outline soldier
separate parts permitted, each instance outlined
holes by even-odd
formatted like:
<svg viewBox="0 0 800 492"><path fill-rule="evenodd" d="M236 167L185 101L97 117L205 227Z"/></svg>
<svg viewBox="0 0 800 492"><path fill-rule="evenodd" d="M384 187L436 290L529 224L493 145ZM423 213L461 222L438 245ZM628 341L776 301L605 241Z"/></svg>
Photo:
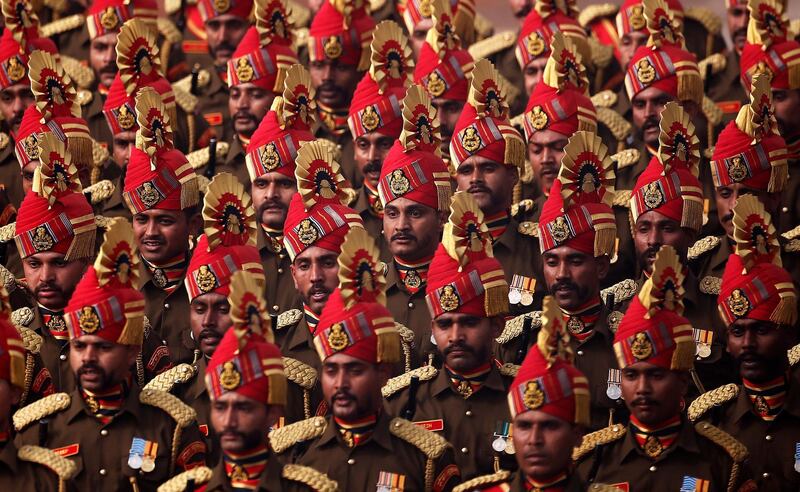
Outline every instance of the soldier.
<svg viewBox="0 0 800 492"><path fill-rule="evenodd" d="M512 308L520 309L539 306L544 292L544 287L540 285L536 289L539 267L531 259L535 257L538 246L535 236L535 226L529 222L520 222L510 214L514 187L518 183L525 156L525 143L518 131L508 122L509 109L497 81L497 72L488 60L480 60L475 64L468 101L455 127L454 138L451 142L450 151L451 160L456 170L455 178L458 191L468 191L475 199L484 215L487 226L492 234L494 256L502 263L508 283L531 295L524 298L525 302Z"/></svg>
<svg viewBox="0 0 800 492"><path fill-rule="evenodd" d="M363 228L353 228L347 233L339 260L340 285L326 304L315 333L314 342L323 365L321 376L323 392L333 414L328 417L315 417L270 432L270 445L284 461L311 467L335 479L342 490L353 491L392 488L402 483L405 491L450 491L459 480L459 470L453 462L452 450L445 439L406 420L389 416L384 412L380 388L386 383L391 372L391 366L400 360L400 338L391 315L383 305L385 280L380 272L378 249Z"/></svg>
<svg viewBox="0 0 800 492"><path fill-rule="evenodd" d="M337 2L330 0L325 0L313 19L309 31L308 47L309 51L309 69L314 87L317 91L317 109L321 124L316 133L317 137L329 139L340 147L343 158L342 167L344 175L352 184L357 173L354 157L353 138L348 127L349 108L357 85L370 65L370 45L375 22L366 11L366 6L360 5L356 8L356 1Z"/></svg>
<svg viewBox="0 0 800 492"><path fill-rule="evenodd" d="M69 393L56 393L17 411L14 416L17 445L30 444L45 446L82 465L71 482L79 490L152 490L179 471L205 463L205 445L194 421L195 411L167 392L141 389L131 370L139 355L144 334L144 299L134 286L137 281L137 253L130 224L125 219L117 219L109 228L97 259L77 287L65 311L70 339L70 364L77 382L76 388Z"/></svg>
<svg viewBox="0 0 800 492"><path fill-rule="evenodd" d="M401 103L407 88L411 84L414 63L408 41L399 26L391 21L383 21L374 29L371 47L371 65L369 71L356 87L349 110L348 123L354 142L355 175L352 171L343 167L343 175L357 188L362 187L353 208L360 213L369 234L377 240L384 260L391 256L381 233L383 214L382 202L378 194L378 186L384 161L395 140L399 137L403 126Z"/></svg>
<svg viewBox="0 0 800 492"><path fill-rule="evenodd" d="M229 127L234 133L224 140L231 143L225 161L220 168L236 176L242 184L249 185L250 181L245 164L245 150L253 134L268 111L276 95L283 91L286 72L292 65L298 62L296 54L291 46L292 27L286 24L287 15L286 8L281 1L276 1L265 7L259 1L256 5L256 26L252 27L238 45L227 65L228 71L227 81L229 89L228 106L230 116Z"/></svg>
<svg viewBox="0 0 800 492"><path fill-rule="evenodd" d="M306 419L316 415L325 415L328 409L319 386L320 360L314 347L313 337L323 310L337 286L339 266L337 258L346 234L352 228L363 228L361 217L346 205L348 197L343 188L344 178L329 146L317 141L303 144L297 157L297 167L295 171L300 191L293 196L284 228L284 241L294 285L285 288L302 301L302 311L295 309L279 315L275 333L287 362L286 373L291 382L303 381L302 385L290 385L285 414L286 424ZM330 177L330 181L313 177Z"/></svg>
<svg viewBox="0 0 800 492"><path fill-rule="evenodd" d="M147 316L151 324L151 330L164 344L169 351L143 355L149 370L154 370L168 355L174 363L193 362L194 344L190 338L189 313L189 299L183 283L191 254L188 238L200 229L201 218L196 212L198 201L197 177L183 154L173 147L171 121L164 103L153 88L148 87L139 91L135 110L139 120L141 140L131 152L131 158L126 171L124 194L125 201L133 216L133 229L142 262L142 276L141 289L145 297Z"/></svg>
<svg viewBox="0 0 800 492"><path fill-rule="evenodd" d="M258 226L257 244L264 269L271 273L266 280L265 295L271 315L276 316L280 313L298 306L297 293L292 285L289 268L291 261L284 246L284 227L292 198L297 191L297 183L295 177L295 162L299 148L305 142L315 140L310 130L314 123L314 92L307 69L295 64L288 71L284 82L282 96L273 101L273 106L254 133L247 148L248 152L245 158Z"/></svg>
<svg viewBox="0 0 800 492"><path fill-rule="evenodd" d="M724 56L721 66L711 69L712 73L716 71L716 73L708 85L707 94L710 99L716 102L717 106L722 110L726 117L731 119L735 118L741 106L747 102L746 92L740 80L739 73L740 59L746 39L749 16L746 0L725 0L727 27L733 49L727 50ZM723 55L718 55L721 59Z"/></svg>
<svg viewBox="0 0 800 492"><path fill-rule="evenodd" d="M282 466L269 446L264 429L271 428L278 422L286 397L287 380L283 373L284 364L278 347L273 344L268 312L261 294L262 287L256 280L240 271L233 275L228 296L234 326L223 337L206 370L207 391L212 397L211 418L222 448L222 456L214 468L213 477L205 488L206 491L249 490L273 491L306 490L319 490L326 486L335 488L336 484L325 475L313 469L294 465Z"/></svg>
<svg viewBox="0 0 800 492"><path fill-rule="evenodd" d="M450 218L445 231L446 241L439 246L431 264L426 298L432 319L430 329L443 365L441 369L425 366L392 379L382 390L391 414L414 420L416 424L432 431L438 431L456 448L456 462L465 480L500 469L514 468L513 450L505 445L510 435L510 415L501 409L517 367L510 364L504 365L492 357L493 341L502 331L505 315L508 311L508 287L500 263L491 256L491 238L480 211L473 198L467 192L457 192L453 200ZM412 377L417 377L419 386L410 387Z"/></svg>
<svg viewBox="0 0 800 492"><path fill-rule="evenodd" d="M476 24L475 4L467 1L443 2L437 0L413 1L398 2L397 11L401 15L409 37L414 59L420 60L422 50L428 39L428 34L436 28L437 19L441 19L441 15L447 10L448 22L452 23L453 30L452 34L461 37L467 46L471 45L475 38Z"/></svg>
<svg viewBox="0 0 800 492"><path fill-rule="evenodd" d="M727 337L728 347L737 362L742 383L726 385L700 396L689 408L689 418L707 420L730 433L748 447L751 453L750 463L760 491L792 490L799 487L797 445L800 440L800 420L797 409L797 378L788 372L798 363L796 355L789 360L787 352L797 341L797 292L787 271L781 268L780 249L770 215L754 195L741 196L734 209L734 234L737 252L731 254L726 266L718 302L720 312L728 327Z"/></svg>
<svg viewBox="0 0 800 492"><path fill-rule="evenodd" d="M628 425L615 424L585 436L573 455L577 463L577 473L584 481L609 483L625 490L638 489L656 491L678 490L687 486L707 490L739 490L748 472L744 462L748 455L747 448L725 431L706 423L693 425L682 418L682 408L685 402L695 350L690 322L680 315L683 278L679 257L673 248L664 245L657 254L652 275L639 295L632 301L615 335L614 346L622 376L620 381L622 396L632 415Z"/></svg>

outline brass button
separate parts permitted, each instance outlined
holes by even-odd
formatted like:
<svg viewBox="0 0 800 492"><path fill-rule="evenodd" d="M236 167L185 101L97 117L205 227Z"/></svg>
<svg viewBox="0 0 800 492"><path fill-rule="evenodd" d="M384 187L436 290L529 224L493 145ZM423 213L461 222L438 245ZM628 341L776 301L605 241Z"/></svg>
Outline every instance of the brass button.
<svg viewBox="0 0 800 492"><path fill-rule="evenodd" d="M581 350L578 350L577 353L578 356L583 356L584 354L585 353Z"/></svg>
<svg viewBox="0 0 800 492"><path fill-rule="evenodd" d="M413 309L414 308L414 304L413 302L409 302L408 305L408 307Z"/></svg>
<svg viewBox="0 0 800 492"><path fill-rule="evenodd" d="M770 478L770 473L766 472L765 471L762 475L762 477L766 479Z"/></svg>
<svg viewBox="0 0 800 492"><path fill-rule="evenodd" d="M59 355L60 360L65 361L67 359L67 355L65 354L60 354L60 357Z"/></svg>
<svg viewBox="0 0 800 492"><path fill-rule="evenodd" d="M471 410L467 410L465 413L465 414L467 417L471 417L473 414Z"/></svg>
<svg viewBox="0 0 800 492"><path fill-rule="evenodd" d="M273 308L272 306L273 311L277 312L279 310L279 306L277 305L273 305Z"/></svg>
<svg viewBox="0 0 800 492"><path fill-rule="evenodd" d="M352 458L351 458L347 460L347 464L352 465L356 464L355 463L355 460Z"/></svg>
<svg viewBox="0 0 800 492"><path fill-rule="evenodd" d="M99 470L99 474L102 476L105 476L107 473L106 469L102 468Z"/></svg>
<svg viewBox="0 0 800 492"><path fill-rule="evenodd" d="M468 448L464 447L460 449L463 454L468 454Z"/></svg>
<svg viewBox="0 0 800 492"><path fill-rule="evenodd" d="M164 306L165 309L170 309L170 305L169 303L165 303Z"/></svg>
<svg viewBox="0 0 800 492"><path fill-rule="evenodd" d="M765 439L768 441L772 441L773 437L773 436L768 434L768 435L765 436Z"/></svg>
<svg viewBox="0 0 800 492"><path fill-rule="evenodd" d="M284 270L282 269L284 268L278 268L278 270L277 270L279 274L282 274Z"/></svg>
<svg viewBox="0 0 800 492"><path fill-rule="evenodd" d="M108 430L106 429L102 429L100 432L101 436L107 436L108 434Z"/></svg>
<svg viewBox="0 0 800 492"><path fill-rule="evenodd" d="M783 213L787 213L789 210L789 208L785 206L781 208Z"/></svg>
<svg viewBox="0 0 800 492"><path fill-rule="evenodd" d="M649 471L654 472L658 469L657 468L654 464L653 466L649 467Z"/></svg>

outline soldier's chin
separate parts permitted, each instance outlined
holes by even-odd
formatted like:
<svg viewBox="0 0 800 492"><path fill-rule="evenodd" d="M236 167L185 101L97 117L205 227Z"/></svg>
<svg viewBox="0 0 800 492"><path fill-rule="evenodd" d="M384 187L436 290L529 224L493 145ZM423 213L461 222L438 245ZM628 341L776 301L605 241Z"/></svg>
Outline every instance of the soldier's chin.
<svg viewBox="0 0 800 492"><path fill-rule="evenodd" d="M105 375L101 372L97 371L87 371L81 373L79 376L79 380L82 388L91 391L96 391L105 389L106 383Z"/></svg>

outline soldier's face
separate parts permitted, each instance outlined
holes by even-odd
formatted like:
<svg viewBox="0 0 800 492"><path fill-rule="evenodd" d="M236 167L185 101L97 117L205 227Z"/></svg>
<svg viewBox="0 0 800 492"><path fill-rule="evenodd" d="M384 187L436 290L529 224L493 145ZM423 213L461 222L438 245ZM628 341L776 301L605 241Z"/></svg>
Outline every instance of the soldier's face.
<svg viewBox="0 0 800 492"><path fill-rule="evenodd" d="M310 246L297 256L291 266L291 270L295 287L300 294L303 301L315 314L320 315L330 295L338 285L338 275L339 267L337 259L339 255L335 253L317 246Z"/></svg>
<svg viewBox="0 0 800 492"><path fill-rule="evenodd" d="M419 54L427 36L428 31L434 27L433 22L431 18L422 18L417 24L414 29L410 38L411 45L414 57L415 60L419 59Z"/></svg>
<svg viewBox="0 0 800 492"><path fill-rule="evenodd" d="M691 229L681 227L680 223L656 211L649 211L639 216L634 229L634 243L639 266L642 271L651 272L655 256L662 245L670 245L675 249L681 259L685 261L688 249L693 243L696 235Z"/></svg>
<svg viewBox="0 0 800 492"><path fill-rule="evenodd" d="M282 230L288 211L289 205L293 196L297 191L296 180L277 172L272 172L256 178L251 185L251 194L256 212L256 217L262 225L274 230Z"/></svg>
<svg viewBox="0 0 800 492"><path fill-rule="evenodd" d="M351 422L371 415L383 407L381 389L387 383L390 373L389 367L383 364L372 364L340 352L327 358L323 363L321 382L324 396L329 405L334 416L343 420Z"/></svg>
<svg viewBox="0 0 800 492"><path fill-rule="evenodd" d="M500 317L489 318L453 312L441 314L431 322L431 329L438 349L447 365L454 370L463 373L477 368L490 360L493 340L501 333L504 325Z"/></svg>
<svg viewBox="0 0 800 492"><path fill-rule="evenodd" d="M548 58L546 57L540 57L535 59L526 65L523 71L524 83L526 94L531 94L534 88L542 79L545 66Z"/></svg>
<svg viewBox="0 0 800 492"><path fill-rule="evenodd" d="M317 91L317 100L324 105L334 109L348 108L356 87L363 74L357 70L356 66L342 63L336 60L326 60L311 61L309 65L309 71L313 84Z"/></svg>
<svg viewBox="0 0 800 492"><path fill-rule="evenodd" d="M800 136L800 89L791 90L773 89L773 102L775 110L775 114L781 135L788 141Z"/></svg>
<svg viewBox="0 0 800 492"><path fill-rule="evenodd" d="M658 147L660 115L667 103L676 100L671 94L654 87L649 87L635 95L632 101L632 108L633 124L638 133L641 140L646 144L654 148Z"/></svg>
<svg viewBox="0 0 800 492"><path fill-rule="evenodd" d="M0 425L2 425L4 429L9 427L10 419L12 408L16 407L19 403L21 395L21 389L11 385L6 379L0 379Z"/></svg>
<svg viewBox="0 0 800 492"><path fill-rule="evenodd" d="M548 129L534 132L531 136L527 147L528 158L532 166L534 173L534 177L541 191L544 195L548 195L550 189L558 174L561 164L561 160L565 154L564 149L568 141L568 137L562 134Z"/></svg>
<svg viewBox="0 0 800 492"><path fill-rule="evenodd" d="M394 257L408 262L416 262L430 257L434 254L439 242L443 228L443 215L433 208L405 198L400 197L387 204L384 210L383 224L384 236L391 252Z"/></svg>
<svg viewBox="0 0 800 492"><path fill-rule="evenodd" d="M513 189L519 179L518 169L514 166L507 166L476 155L465 160L458 166L456 174L457 191L467 191L472 195L485 215L493 215L510 208L513 197Z"/></svg>
<svg viewBox="0 0 800 492"><path fill-rule="evenodd" d="M81 387L90 391L98 391L108 389L112 386L122 382L130 373L140 350L139 346L124 345L116 344L94 335L84 335L70 341L69 359L71 367Z"/></svg>
<svg viewBox="0 0 800 492"><path fill-rule="evenodd" d="M196 227L190 229L190 218L182 211L153 209L134 215L133 222L134 233L140 253L146 260L156 264L162 264L175 258L188 250L188 242L190 231L195 231Z"/></svg>
<svg viewBox="0 0 800 492"><path fill-rule="evenodd" d="M116 63L116 54L117 32L112 32L97 37L90 41L89 59L90 65L100 83L107 88L111 85L118 70Z"/></svg>
<svg viewBox="0 0 800 492"><path fill-rule="evenodd" d="M209 52L216 65L224 65L229 61L250 25L247 20L237 16L228 14L224 14L209 20L205 22Z"/></svg>
<svg viewBox="0 0 800 492"><path fill-rule="evenodd" d="M715 200L718 218L728 237L733 239L733 209L736 204L739 197L746 194L751 194L757 197L760 202L764 205L766 209L773 217L777 217L779 202L780 204L780 193L770 193L762 190L752 189L740 183L733 183L729 185L715 188Z"/></svg>
<svg viewBox="0 0 800 492"><path fill-rule="evenodd" d="M380 178L380 171L384 160L394 142L395 138L376 132L370 132L355 139L354 152L354 158L359 170L374 189L376 189Z"/></svg>
<svg viewBox="0 0 800 492"><path fill-rule="evenodd" d="M736 6L728 7L726 17L729 31L731 38L737 53L741 55L746 39L747 27L749 19L749 13L746 5L737 4Z"/></svg>
<svg viewBox="0 0 800 492"><path fill-rule="evenodd" d="M33 160L28 162L21 170L23 181L22 179L22 184L23 190L26 195L32 190L33 179L35 170L38 166L40 162L39 160Z"/></svg>
<svg viewBox="0 0 800 492"><path fill-rule="evenodd" d="M230 88L229 97L229 110L235 130L238 134L250 137L257 128L260 122L264 117L268 111L275 97L274 93L251 83L245 83L236 85Z"/></svg>
<svg viewBox="0 0 800 492"><path fill-rule="evenodd" d="M606 277L609 267L609 259L606 255L598 258L567 246L562 246L543 252L543 272L549 292L555 297L561 309L574 312L592 300L598 298L600 281Z"/></svg>
<svg viewBox="0 0 800 492"><path fill-rule="evenodd" d="M67 304L78 283L88 268L88 261L84 259L79 259L67 261L64 254L48 251L31 255L23 260L23 268L27 286L33 293L38 303L48 309L57 311L63 309Z"/></svg>
<svg viewBox="0 0 800 492"><path fill-rule="evenodd" d="M227 392L212 402L211 407L211 423L219 439L221 449L225 452L244 452L266 442L266 432L277 420L280 407L267 405L263 403L234 392Z"/></svg>
<svg viewBox="0 0 800 492"><path fill-rule="evenodd" d="M449 155L449 147L456 124L466 102L451 99L436 98L432 100L432 105L436 108L440 123L440 132L442 140L441 150L444 157Z"/></svg>
<svg viewBox="0 0 800 492"><path fill-rule="evenodd" d="M206 357L211 357L225 332L233 325L230 315L230 306L226 296L213 292L200 295L190 302L190 325L195 342Z"/></svg>
<svg viewBox="0 0 800 492"><path fill-rule="evenodd" d="M623 69L626 70L637 49L642 46L644 46L648 39L648 35L640 30L621 35L619 46L618 50L620 54L620 63Z"/></svg>
<svg viewBox="0 0 800 492"><path fill-rule="evenodd" d="M555 476L569 468L571 464L571 453L573 448L581 444L582 432L579 427L559 418L538 410L530 410L518 414L513 421L513 433L512 437L519 467L526 477L536 480L544 480Z"/></svg>
<svg viewBox="0 0 800 492"><path fill-rule="evenodd" d="M728 328L727 337L728 350L739 363L740 376L754 383L763 383L780 376L786 369L788 365L787 352L796 342L797 336L795 330L769 322L746 318L737 320Z"/></svg>
<svg viewBox="0 0 800 492"><path fill-rule="evenodd" d="M124 131L114 135L113 140L113 158L116 164L122 169L126 169L130 158L131 149L135 147L135 137L136 133L133 131Z"/></svg>
<svg viewBox="0 0 800 492"><path fill-rule="evenodd" d="M638 362L622 369L621 386L622 396L632 415L636 417L642 424L649 426L656 426L663 423L679 414L681 402L688 389L688 373L670 370L645 362Z"/></svg>
<svg viewBox="0 0 800 492"><path fill-rule="evenodd" d="M10 130L17 133L25 110L29 106L34 103L34 98L31 90L29 84L15 84L5 89L0 90L0 111Z"/></svg>

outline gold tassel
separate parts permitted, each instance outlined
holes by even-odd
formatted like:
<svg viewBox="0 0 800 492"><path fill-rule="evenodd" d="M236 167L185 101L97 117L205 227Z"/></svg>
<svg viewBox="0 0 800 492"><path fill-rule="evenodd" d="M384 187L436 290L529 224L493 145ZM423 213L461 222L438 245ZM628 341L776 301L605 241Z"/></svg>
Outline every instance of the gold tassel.
<svg viewBox="0 0 800 492"><path fill-rule="evenodd" d="M271 374L268 376L269 380L269 385L268 404L273 405L286 405L287 399L287 380L284 374L282 373Z"/></svg>
<svg viewBox="0 0 800 492"><path fill-rule="evenodd" d="M380 363L385 363L394 364L400 362L401 358L401 343L399 333L395 329L377 334L377 361Z"/></svg>
<svg viewBox="0 0 800 492"><path fill-rule="evenodd" d="M506 146L504 157L505 164L512 164L518 168L521 172L524 165L526 154L526 146L522 139L515 135L504 137Z"/></svg>
<svg viewBox="0 0 800 492"><path fill-rule="evenodd" d="M575 404L575 423L587 427L590 425L590 405L588 393L579 392L574 394Z"/></svg>
<svg viewBox="0 0 800 492"><path fill-rule="evenodd" d="M508 302L509 287L507 283L503 282L502 284L491 287L486 290L484 298L484 307L486 312L486 316L489 317L504 315L509 312L509 300Z"/></svg>
<svg viewBox="0 0 800 492"><path fill-rule="evenodd" d="M596 229L595 233L594 248L594 256L599 257L607 254L610 257L614 255L617 236L616 226L613 222Z"/></svg>
<svg viewBox="0 0 800 492"><path fill-rule="evenodd" d="M522 191L522 181L523 180L519 179L513 188L512 195L512 203L518 203L521 201Z"/></svg>
<svg viewBox="0 0 800 492"><path fill-rule="evenodd" d="M184 210L197 205L199 201L199 187L197 177L193 176L187 181L181 184L181 208Z"/></svg>
<svg viewBox="0 0 800 492"><path fill-rule="evenodd" d="M10 352L10 383L15 386L25 389L26 387L26 358L23 354L16 352Z"/></svg>
<svg viewBox="0 0 800 492"><path fill-rule="evenodd" d="M195 149L196 141L195 143L196 133L196 128L194 114L187 113L186 117L187 119L188 139L187 152L193 152Z"/></svg>
<svg viewBox="0 0 800 492"><path fill-rule="evenodd" d="M699 105L702 105L703 95L704 97L703 84L702 79L698 73L682 73L678 75L678 93L680 101L685 101L690 100L695 102Z"/></svg>
<svg viewBox="0 0 800 492"><path fill-rule="evenodd" d="M678 342L672 356L671 365L671 370L687 371L692 370L696 348L695 344L693 340L684 341Z"/></svg>
<svg viewBox="0 0 800 492"><path fill-rule="evenodd" d="M788 179L788 163L786 159L781 159L780 161L772 163L771 173L767 191L771 193L782 191Z"/></svg>
<svg viewBox="0 0 800 492"><path fill-rule="evenodd" d="M66 261L70 261L82 258L92 258L95 253L96 228L92 227L92 229L76 234L65 256Z"/></svg>
<svg viewBox="0 0 800 492"><path fill-rule="evenodd" d="M698 201L686 198L684 198L682 214L681 227L689 228L697 232L702 228L703 206L702 201Z"/></svg>
<svg viewBox="0 0 800 492"><path fill-rule="evenodd" d="M131 345L142 346L144 335L144 314L137 314L132 317L127 318L123 329L117 341L118 344L123 345Z"/></svg>
<svg viewBox="0 0 800 492"><path fill-rule="evenodd" d="M77 135L67 137L67 149L70 153L75 164L79 167L90 167L93 163L92 140L89 136Z"/></svg>
<svg viewBox="0 0 800 492"><path fill-rule="evenodd" d="M789 65L787 69L788 71L789 85L791 89L800 89L800 62L796 61Z"/></svg>
<svg viewBox="0 0 800 492"><path fill-rule="evenodd" d="M779 325L790 326L795 326L797 319L797 299L793 292L785 292L780 294L780 301L769 317L771 321Z"/></svg>
<svg viewBox="0 0 800 492"><path fill-rule="evenodd" d="M371 63L371 41L362 42L361 49L361 55L357 67L357 71L364 72L370 69Z"/></svg>
<svg viewBox="0 0 800 492"><path fill-rule="evenodd" d="M438 204L438 211L444 213L449 214L450 210L450 206L452 199L452 187L448 184L446 185L436 185Z"/></svg>
<svg viewBox="0 0 800 492"><path fill-rule="evenodd" d="M177 103L173 102L172 105L166 107L166 112L170 122L170 126L173 131L173 136L176 129L177 121Z"/></svg>

